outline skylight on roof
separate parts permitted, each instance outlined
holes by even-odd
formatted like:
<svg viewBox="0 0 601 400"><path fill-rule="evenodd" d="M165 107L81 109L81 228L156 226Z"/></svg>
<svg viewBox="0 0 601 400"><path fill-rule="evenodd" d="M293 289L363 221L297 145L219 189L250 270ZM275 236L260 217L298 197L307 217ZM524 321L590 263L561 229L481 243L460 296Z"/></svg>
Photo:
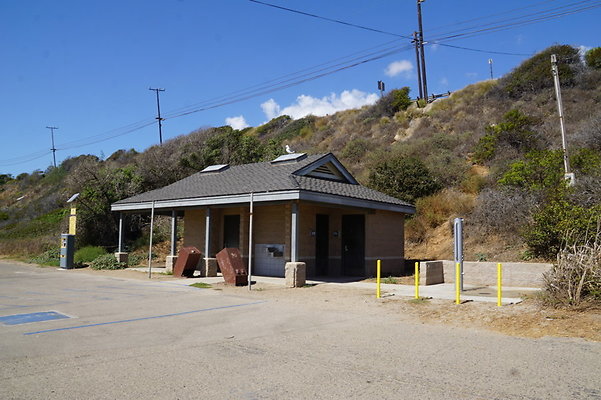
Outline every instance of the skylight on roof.
<svg viewBox="0 0 601 400"><path fill-rule="evenodd" d="M201 173L210 172L220 172L228 168L229 168L229 164L220 164L216 165L212 165L205 168L201 171Z"/></svg>
<svg viewBox="0 0 601 400"><path fill-rule="evenodd" d="M290 153L292 154L288 154L282 155L271 161L272 164L279 163L297 161L299 161L307 157L306 153Z"/></svg>

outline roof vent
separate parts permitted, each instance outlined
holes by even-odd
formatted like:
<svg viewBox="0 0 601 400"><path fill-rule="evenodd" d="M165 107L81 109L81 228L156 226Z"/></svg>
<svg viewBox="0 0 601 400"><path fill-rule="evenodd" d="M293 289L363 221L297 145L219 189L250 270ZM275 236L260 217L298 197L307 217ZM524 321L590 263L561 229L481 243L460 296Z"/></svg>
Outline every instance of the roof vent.
<svg viewBox="0 0 601 400"><path fill-rule="evenodd" d="M220 164L216 165L212 165L205 168L201 171L200 170L201 173L220 172L228 168L229 168L229 164Z"/></svg>
<svg viewBox="0 0 601 400"><path fill-rule="evenodd" d="M290 153L292 154L288 154L282 155L271 161L272 164L281 163L292 162L296 162L302 160L307 157L307 153Z"/></svg>

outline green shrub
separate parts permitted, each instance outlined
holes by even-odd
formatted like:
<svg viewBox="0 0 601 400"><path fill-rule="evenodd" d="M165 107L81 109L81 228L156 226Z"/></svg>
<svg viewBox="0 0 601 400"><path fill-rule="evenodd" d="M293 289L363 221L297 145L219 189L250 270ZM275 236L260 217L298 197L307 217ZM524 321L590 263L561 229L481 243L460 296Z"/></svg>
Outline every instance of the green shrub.
<svg viewBox="0 0 601 400"><path fill-rule="evenodd" d="M592 68L597 69L601 69L601 47L597 47L590 50L585 53L585 59L586 65Z"/></svg>
<svg viewBox="0 0 601 400"><path fill-rule="evenodd" d="M35 257L30 259L29 262L42 265L53 266L60 266L60 249L58 248L48 250L41 254Z"/></svg>
<svg viewBox="0 0 601 400"><path fill-rule="evenodd" d="M358 138L350 141L346 144L342 151L342 157L350 161L351 162L356 163L360 161L366 153L371 148L370 143L366 140L362 138Z"/></svg>
<svg viewBox="0 0 601 400"><path fill-rule="evenodd" d="M525 160L520 160L513 163L509 166L509 170L505 172L498 182L503 185L517 187L532 190L557 189L564 182L563 177L563 152L560 150L545 150L541 151L532 151L526 154Z"/></svg>
<svg viewBox="0 0 601 400"><path fill-rule="evenodd" d="M113 270L122 269L126 268L126 263L118 262L116 258L113 254L105 254L98 257L90 263L90 267L95 270Z"/></svg>
<svg viewBox="0 0 601 400"><path fill-rule="evenodd" d="M562 86L572 86L575 82L575 70L574 66L581 63L578 49L568 45L557 45L550 47L525 61L502 79L500 85L509 96L515 98L519 98L522 94L530 92L536 92L542 89L552 88L554 84L551 74L551 69L550 58L552 54L557 55L559 75Z"/></svg>
<svg viewBox="0 0 601 400"><path fill-rule="evenodd" d="M379 119L382 117L387 117L392 118L397 112L406 110L412 103L412 101L409 95L410 91L410 87L402 87L404 88L391 90L391 91L377 101L375 105L369 107L363 115L364 124L368 119L371 123L372 119Z"/></svg>
<svg viewBox="0 0 601 400"><path fill-rule="evenodd" d="M133 253L128 255L128 266L136 266L140 265L143 261L147 260L147 255L146 255L139 253Z"/></svg>
<svg viewBox="0 0 601 400"><path fill-rule="evenodd" d="M476 146L473 156L474 161L481 163L491 160L496 154L499 145L504 144L512 147L520 151L528 151L536 148L537 140L536 133L531 130L532 126L537 123L537 120L524 114L515 108L503 115L503 120L499 123L486 127L486 134L481 138Z"/></svg>
<svg viewBox="0 0 601 400"><path fill-rule="evenodd" d="M387 194L409 202L414 202L419 198L430 195L441 189L441 185L435 178L424 164L418 158L398 156L392 158L383 160L376 164L369 176L369 185L373 188Z"/></svg>
<svg viewBox="0 0 601 400"><path fill-rule="evenodd" d="M74 255L74 262L77 264L87 263L91 262L101 255L107 254L106 250L102 247L96 246L86 246L76 251Z"/></svg>
<svg viewBox="0 0 601 400"><path fill-rule="evenodd" d="M3 211L0 211L0 221L5 221L9 219L10 217L8 213Z"/></svg>
<svg viewBox="0 0 601 400"><path fill-rule="evenodd" d="M601 221L601 204L588 208L571 204L564 200L554 200L532 216L535 221L525 230L524 237L532 255L550 259L554 259L562 247L587 242L596 234L598 225Z"/></svg>

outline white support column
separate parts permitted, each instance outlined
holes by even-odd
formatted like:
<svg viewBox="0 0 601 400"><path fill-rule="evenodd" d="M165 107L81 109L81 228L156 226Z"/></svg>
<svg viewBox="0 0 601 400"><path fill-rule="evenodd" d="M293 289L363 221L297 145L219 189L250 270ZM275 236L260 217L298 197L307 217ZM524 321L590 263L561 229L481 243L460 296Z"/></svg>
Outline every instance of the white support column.
<svg viewBox="0 0 601 400"><path fill-rule="evenodd" d="M298 262L298 234L299 208L298 203L294 202L292 203L291 220L291 250L290 254L291 258L291 262Z"/></svg>
<svg viewBox="0 0 601 400"><path fill-rule="evenodd" d="M210 258L210 242L211 236L210 238L211 217L211 208L207 208L206 210L205 217L205 249L204 247L205 258Z"/></svg>
<svg viewBox="0 0 601 400"><path fill-rule="evenodd" d="M172 210L171 220L170 255L166 257L165 265L167 273L172 273L178 258L177 255L177 210Z"/></svg>
<svg viewBox="0 0 601 400"><path fill-rule="evenodd" d="M119 228L118 243L118 253L122 253L123 247L123 213L119 213L119 223L118 230Z"/></svg>
<svg viewBox="0 0 601 400"><path fill-rule="evenodd" d="M173 210L172 212L171 219L171 242L170 255L172 256L176 256L177 248L177 211Z"/></svg>

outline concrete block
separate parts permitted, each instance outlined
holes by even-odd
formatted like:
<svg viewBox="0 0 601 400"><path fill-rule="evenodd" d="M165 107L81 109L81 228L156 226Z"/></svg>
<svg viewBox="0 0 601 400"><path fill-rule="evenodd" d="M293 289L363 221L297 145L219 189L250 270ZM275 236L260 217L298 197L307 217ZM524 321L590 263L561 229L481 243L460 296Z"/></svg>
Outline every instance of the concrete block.
<svg viewBox="0 0 601 400"><path fill-rule="evenodd" d="M197 269L200 271L200 277L217 277L217 268L218 264L216 258L205 258L200 260L199 264Z"/></svg>
<svg viewBox="0 0 601 400"><path fill-rule="evenodd" d="M128 262L128 253L124 252L116 252L114 254L118 262L127 264Z"/></svg>
<svg viewBox="0 0 601 400"><path fill-rule="evenodd" d="M166 269L166 273L170 274L173 273L173 269L177 261L178 257L177 256L173 256L169 255L171 256L167 256L165 264Z"/></svg>
<svg viewBox="0 0 601 400"><path fill-rule="evenodd" d="M285 265L285 283L287 287L301 287L305 285L306 281L306 264L303 262L287 262Z"/></svg>
<svg viewBox="0 0 601 400"><path fill-rule="evenodd" d="M444 266L442 261L429 261L427 262L420 262L420 285L431 285L443 283L445 282L444 271Z"/></svg>

